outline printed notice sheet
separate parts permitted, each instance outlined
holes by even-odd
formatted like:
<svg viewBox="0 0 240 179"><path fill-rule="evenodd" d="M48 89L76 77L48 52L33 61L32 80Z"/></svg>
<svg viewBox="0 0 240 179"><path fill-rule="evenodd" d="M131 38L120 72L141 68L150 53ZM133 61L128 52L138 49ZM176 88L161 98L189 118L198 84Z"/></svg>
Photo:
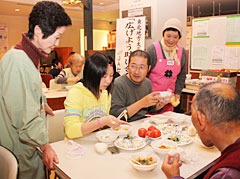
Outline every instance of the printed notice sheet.
<svg viewBox="0 0 240 179"><path fill-rule="evenodd" d="M212 53L211 64L216 65L222 65L224 61L224 56L225 46L223 45L221 46L213 46L212 51Z"/></svg>
<svg viewBox="0 0 240 179"><path fill-rule="evenodd" d="M239 33L240 25L240 15L235 15L237 16L228 16L226 26L226 43L233 43L233 44L235 43L240 44L240 37Z"/></svg>
<svg viewBox="0 0 240 179"><path fill-rule="evenodd" d="M226 47L225 50L225 60L224 65L225 63L224 67L228 69L240 69L240 47Z"/></svg>
<svg viewBox="0 0 240 179"><path fill-rule="evenodd" d="M195 46L192 48L192 52L191 67L193 69L208 69L208 47L206 46Z"/></svg>
<svg viewBox="0 0 240 179"><path fill-rule="evenodd" d="M209 37L209 33L208 28L209 19L204 19L200 20L196 20L195 22L196 22L195 24L196 26L193 32L193 34L194 38L205 37Z"/></svg>

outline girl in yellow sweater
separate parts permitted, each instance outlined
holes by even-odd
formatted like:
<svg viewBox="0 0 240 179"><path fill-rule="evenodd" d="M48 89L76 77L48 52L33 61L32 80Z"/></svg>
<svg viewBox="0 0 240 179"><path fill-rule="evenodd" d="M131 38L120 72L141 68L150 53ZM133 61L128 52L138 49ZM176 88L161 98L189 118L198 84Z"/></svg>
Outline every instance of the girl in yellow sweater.
<svg viewBox="0 0 240 179"><path fill-rule="evenodd" d="M87 58L86 61L83 73L83 80L72 87L68 93L67 97L64 104L65 106L65 113L64 122L66 137L71 139L81 137L94 131L104 126L108 126L114 128L118 127L121 124L125 124L127 123L108 114L109 112L111 103L111 99L110 88L107 88L112 85L113 76L115 72L113 68L113 62L107 54L99 52L96 52Z"/></svg>

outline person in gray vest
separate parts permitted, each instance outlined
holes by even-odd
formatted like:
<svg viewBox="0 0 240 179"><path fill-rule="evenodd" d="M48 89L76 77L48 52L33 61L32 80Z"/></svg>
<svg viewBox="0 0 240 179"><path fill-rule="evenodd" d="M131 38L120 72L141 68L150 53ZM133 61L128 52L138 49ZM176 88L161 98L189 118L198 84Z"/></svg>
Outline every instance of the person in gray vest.
<svg viewBox="0 0 240 179"><path fill-rule="evenodd" d="M63 86L72 85L77 83L83 76L82 69L85 62L85 59L81 55L77 53L73 53L72 55L71 53L68 59L68 62L69 68L66 68L61 71L59 75L55 78L55 82L58 84L63 84Z"/></svg>

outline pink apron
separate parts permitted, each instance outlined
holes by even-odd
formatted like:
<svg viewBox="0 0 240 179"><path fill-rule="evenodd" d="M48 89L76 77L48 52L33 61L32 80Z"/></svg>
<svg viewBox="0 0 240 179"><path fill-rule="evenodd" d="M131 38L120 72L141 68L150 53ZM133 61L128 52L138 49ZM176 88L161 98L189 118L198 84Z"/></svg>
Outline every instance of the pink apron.
<svg viewBox="0 0 240 179"><path fill-rule="evenodd" d="M171 89L174 94L175 89L175 85L177 78L177 77L181 70L181 60L183 48L181 46L177 45L178 48L177 55L180 61L180 65L177 65L174 59L164 59L163 56L162 50L159 42L153 42L157 56L157 62L155 66L151 72L149 76L150 81L151 79L152 86L152 90L155 91L166 91L169 89ZM168 104L164 107L163 112L169 111L173 111L174 107L170 104Z"/></svg>

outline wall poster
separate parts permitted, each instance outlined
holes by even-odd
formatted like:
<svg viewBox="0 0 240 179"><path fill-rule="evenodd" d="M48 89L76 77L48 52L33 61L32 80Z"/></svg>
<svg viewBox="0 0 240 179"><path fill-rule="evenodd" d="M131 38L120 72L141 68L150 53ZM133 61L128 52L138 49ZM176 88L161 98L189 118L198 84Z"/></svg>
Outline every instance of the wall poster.
<svg viewBox="0 0 240 179"><path fill-rule="evenodd" d="M140 17L145 16L146 18L145 33L145 37L147 38L151 38L151 7L146 7L142 8L133 9L122 11L122 18L131 17Z"/></svg>
<svg viewBox="0 0 240 179"><path fill-rule="evenodd" d="M117 19L117 23L116 42L116 49L115 60L117 73L118 72L122 75L128 72L128 67L127 69L128 64L128 60L131 53L132 52L138 49L143 50L144 50L145 40L145 17L138 17L134 18L129 18Z"/></svg>
<svg viewBox="0 0 240 179"><path fill-rule="evenodd" d="M3 53L7 51L8 47L8 26L6 25L0 25L0 53Z"/></svg>

